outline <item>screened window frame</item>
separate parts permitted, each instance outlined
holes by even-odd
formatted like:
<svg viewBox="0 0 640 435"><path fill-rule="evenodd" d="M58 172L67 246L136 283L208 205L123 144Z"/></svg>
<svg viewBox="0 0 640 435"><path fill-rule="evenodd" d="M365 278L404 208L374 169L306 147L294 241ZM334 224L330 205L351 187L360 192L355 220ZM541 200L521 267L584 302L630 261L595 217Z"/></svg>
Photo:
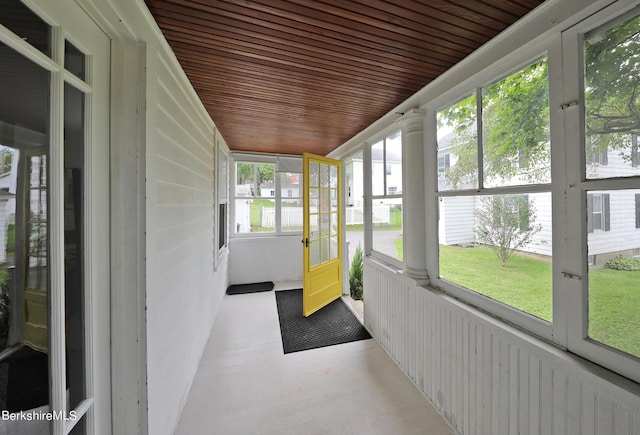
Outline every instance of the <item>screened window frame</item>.
<svg viewBox="0 0 640 435"><path fill-rule="evenodd" d="M302 169L302 158L299 158L300 162L300 173L293 170L281 171L279 168L278 155L240 154L240 155L229 155L229 194L232 202L232 206L228 207L229 239L238 238L259 238L283 236L289 236L302 237L302 228L298 231L282 231L281 226L281 219L282 201L294 199L302 199L304 194L302 183L300 183L299 197L294 197L282 196L280 174L284 172L299 174L301 180L304 175ZM274 183L275 195L266 199L273 200L275 205L275 226L274 231L256 232L238 232L236 225L236 201L253 197L237 196L236 188L237 176L236 168L238 163L266 164L270 164L274 166Z"/></svg>
<svg viewBox="0 0 640 435"><path fill-rule="evenodd" d="M387 194L388 189L387 178L390 175L387 166L386 141L388 137L396 133L400 133L402 146L404 149L404 138L403 129L397 125L393 125L365 142L363 147L364 191L365 219L365 254L391 265L399 269L404 268L404 258L401 260L374 249L373 230L373 205L375 200L398 199L402 200L402 213L403 229L405 216L404 207L404 185L400 194ZM373 168L372 147L381 142L383 143L383 159L382 163L383 173L383 195L373 195ZM403 148L402 157L403 161L401 165L403 184L405 179L404 168L404 150ZM406 239L403 230L403 244Z"/></svg>
<svg viewBox="0 0 640 435"><path fill-rule="evenodd" d="M582 90L582 36L607 22L615 22L618 16L628 12L635 6L625 2L618 2L580 21L573 21L555 34L532 41L524 47L497 60L489 67L433 99L427 106L427 124L431 126L426 139L430 154L428 170L434 174L427 186L428 209L433 209L427 219L427 232L438 234L438 201L446 197L498 194L524 194L546 191L552 194L552 285L553 323L547 323L528 314L439 277L439 243L427 246L427 260L431 285L458 299L526 332L542 338L558 347L640 383L640 359L588 338L588 275L589 259L587 245L587 192L630 189L640 189L640 177L597 179L587 179L588 158L582 128L585 118ZM550 128L551 176L552 184L484 188L439 192L437 185L438 174L437 113L447 107L539 58L545 53L548 63ZM640 6L635 11L640 14Z"/></svg>
<svg viewBox="0 0 640 435"><path fill-rule="evenodd" d="M476 97L477 162L477 187L439 191L435 186L433 207L439 207L440 198L457 197L470 197L498 195L529 195L537 193L551 193L552 209L556 209L557 188L550 183L525 184L491 187L484 187L483 148L483 122L482 98L486 88L502 80L543 59L547 61L549 86L549 105L552 105L551 86L551 71L552 57L550 53L552 48L546 45L539 45L527 52L510 56L498 62L502 68L492 70L494 74L480 75L466 87L460 89L430 111L428 115L432 117L432 125L437 126L436 118L439 112L473 95ZM525 329L547 340L554 340L554 324L468 288L440 276L439 243L432 247L433 252L426 254L433 255L436 272L430 271L432 285L480 309ZM438 143L436 138L437 130L431 134L434 145L432 152L433 160L432 170L438 175ZM556 222L552 216L552 245L556 237ZM440 224L438 219L432 231L439 236ZM555 262L552 272L555 283L556 268ZM556 311L554 307L552 319L557 320ZM555 285L552 291L552 297L555 301ZM555 175L552 168L552 180Z"/></svg>
<svg viewBox="0 0 640 435"><path fill-rule="evenodd" d="M593 32L618 24L627 19L640 14L640 6L618 1L562 32L563 73L562 78L565 99L563 135L566 139L566 178L564 186L566 193L566 231L563 235L567 242L565 247L567 254L565 283L567 328L567 350L640 383L640 357L632 356L589 337L589 262L591 258L588 249L588 238L591 233L588 222L588 196L590 192L605 193L630 189L640 189L640 176L597 178L589 178L587 173L590 162L585 138L586 104L584 96L584 42ZM571 210L581 210L572 214Z"/></svg>

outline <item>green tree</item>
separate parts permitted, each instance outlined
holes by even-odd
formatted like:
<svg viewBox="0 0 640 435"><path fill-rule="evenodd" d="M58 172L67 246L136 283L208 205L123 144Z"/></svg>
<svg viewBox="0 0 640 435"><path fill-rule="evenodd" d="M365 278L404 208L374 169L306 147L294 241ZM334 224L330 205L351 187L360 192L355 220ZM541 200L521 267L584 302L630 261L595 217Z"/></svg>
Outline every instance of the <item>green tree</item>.
<svg viewBox="0 0 640 435"><path fill-rule="evenodd" d="M541 60L483 89L482 107L483 141L482 153L483 157L485 179L506 179L518 174L533 182L541 181L548 172L549 160L548 146L549 128L547 61ZM475 94L440 112L438 121L441 126L446 125L452 127L456 133L451 152L456 156L456 164L451 167L448 176L450 182L455 186L465 182L477 184L478 168L477 101Z"/></svg>
<svg viewBox="0 0 640 435"><path fill-rule="evenodd" d="M237 184L242 185L249 181L253 181L254 173L254 163L237 163L236 168L236 174Z"/></svg>
<svg viewBox="0 0 640 435"><path fill-rule="evenodd" d="M608 29L589 36L584 44L584 57L587 154L592 155L608 149L617 151L629 161L638 149L637 139L640 135L640 39L640 17L635 17ZM531 182L539 182L549 164L548 131L549 116L547 62L543 59L496 83L483 88L482 107L484 175L488 179L507 179L517 173ZM448 179L454 186L478 180L477 157L478 150L476 97L471 96L441 111L438 118L439 126L451 126L457 134L452 144L452 154L458 159L449 171Z"/></svg>
<svg viewBox="0 0 640 435"><path fill-rule="evenodd" d="M259 196L260 188L261 185L266 182L274 183L274 178L275 172L273 164L265 163L237 163L236 170L237 184L243 184L252 183L254 195Z"/></svg>
<svg viewBox="0 0 640 435"><path fill-rule="evenodd" d="M363 296L363 263L362 250L359 244L355 249L354 257L351 264L349 275L350 289L350 293L351 297L355 300L361 300Z"/></svg>
<svg viewBox="0 0 640 435"><path fill-rule="evenodd" d="M516 250L531 242L533 236L542 229L540 224L530 225L535 221L536 215L535 208L528 200L527 195L496 195L480 198L481 206L474 212L479 222L476 233L479 242L485 244L492 249L499 259L502 266L506 265L509 259Z"/></svg>
<svg viewBox="0 0 640 435"><path fill-rule="evenodd" d="M13 160L13 155L15 151L14 149L7 147L0 146L0 175L11 171L12 164Z"/></svg>
<svg viewBox="0 0 640 435"><path fill-rule="evenodd" d="M631 159L632 140L640 135L640 65L640 17L635 17L605 31L590 35L585 43L585 78L586 128L588 153L596 153L607 148L620 151L624 159Z"/></svg>

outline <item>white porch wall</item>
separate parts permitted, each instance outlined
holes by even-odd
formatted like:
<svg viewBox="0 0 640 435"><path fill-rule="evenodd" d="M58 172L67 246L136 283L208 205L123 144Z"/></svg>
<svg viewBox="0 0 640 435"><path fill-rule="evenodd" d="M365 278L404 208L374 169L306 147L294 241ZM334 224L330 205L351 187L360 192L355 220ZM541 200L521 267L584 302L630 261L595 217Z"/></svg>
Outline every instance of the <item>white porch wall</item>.
<svg viewBox="0 0 640 435"><path fill-rule="evenodd" d="M293 236L253 237L243 238L239 237L231 238L229 245L230 256L229 265L229 284L238 284L269 281L299 281L303 280L302 236L300 234Z"/></svg>
<svg viewBox="0 0 640 435"><path fill-rule="evenodd" d="M147 311L149 434L169 434L173 432L187 397L220 302L226 288L226 268L224 262L214 274L214 206L214 126L186 85L181 71L175 64L172 57L159 47L158 51L148 49L147 104L147 147L146 160L147 182Z"/></svg>
<svg viewBox="0 0 640 435"><path fill-rule="evenodd" d="M139 159L144 170L144 190L137 199L144 202L144 223L142 227L145 256L140 262L140 272L146 282L142 288L146 317L139 320L145 329L146 373L141 373L141 388L146 388L147 403L142 413L138 430L143 433L163 435L173 434L192 384L198 365L227 285L228 253L224 251L214 268L214 255L218 250L214 243L216 225L214 211L216 166L215 157L216 129L142 0L112 0L105 2L82 0L90 10L97 10L96 19L114 35L134 40L146 48L140 60L144 75L144 87L139 90L136 81L125 76L116 84L123 88L121 94L141 95L142 107L112 107L116 120L136 118L138 109L143 111L140 139L144 144L142 156L131 148L126 158ZM125 319L133 334L138 321ZM135 397L124 400L130 407L136 404ZM113 306L113 312L126 311L126 307ZM136 195L132 187L129 195Z"/></svg>

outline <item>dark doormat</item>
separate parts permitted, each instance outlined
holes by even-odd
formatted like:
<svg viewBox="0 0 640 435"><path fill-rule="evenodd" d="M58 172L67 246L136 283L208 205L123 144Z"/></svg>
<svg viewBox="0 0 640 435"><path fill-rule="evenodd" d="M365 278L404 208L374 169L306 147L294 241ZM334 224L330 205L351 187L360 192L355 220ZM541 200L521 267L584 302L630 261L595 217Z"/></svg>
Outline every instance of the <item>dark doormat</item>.
<svg viewBox="0 0 640 435"><path fill-rule="evenodd" d="M336 300L308 317L304 317L302 313L302 289L279 291L275 292L284 352L285 354L300 351L339 344L372 338L366 330L341 299Z"/></svg>
<svg viewBox="0 0 640 435"><path fill-rule="evenodd" d="M229 286L226 293L230 295L243 294L261 292L269 291L273 290L274 286L274 282L262 282L258 283L246 284L233 285Z"/></svg>

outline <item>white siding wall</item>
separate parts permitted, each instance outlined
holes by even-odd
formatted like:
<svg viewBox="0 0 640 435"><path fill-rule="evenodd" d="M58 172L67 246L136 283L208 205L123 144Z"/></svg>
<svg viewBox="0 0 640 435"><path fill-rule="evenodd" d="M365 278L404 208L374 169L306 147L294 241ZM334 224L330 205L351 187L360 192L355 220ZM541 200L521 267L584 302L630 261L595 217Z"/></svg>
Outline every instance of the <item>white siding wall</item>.
<svg viewBox="0 0 640 435"><path fill-rule="evenodd" d="M475 231L477 223L474 212L475 208L480 207L479 197L465 196L458 197L442 197L439 201L439 243L447 245L474 243L476 239ZM529 201L534 205L536 212L536 220L530 224L541 225L541 230L533 236L531 243L520 249L524 251L551 256L552 246L551 205L551 195L546 193L529 194Z"/></svg>
<svg viewBox="0 0 640 435"><path fill-rule="evenodd" d="M552 207L551 194L547 193L536 193L528 195L529 201L535 209L536 219L530 223L533 225L541 225L541 230L532 237L531 243L527 244L522 250L529 252L551 256L552 254Z"/></svg>
<svg viewBox="0 0 640 435"><path fill-rule="evenodd" d="M596 255L607 253L611 253L640 248L640 229L635 229L636 215L635 194L640 192L640 190L631 190L598 191L598 193L605 193L609 194L610 200L610 231L605 231L597 229L588 235L588 242L589 254Z"/></svg>
<svg viewBox="0 0 640 435"><path fill-rule="evenodd" d="M640 387L507 326L435 291L409 284L398 277L397 273L367 259L364 272L365 304L365 324L374 337L460 434L515 434L640 435Z"/></svg>
<svg viewBox="0 0 640 435"><path fill-rule="evenodd" d="M439 243L447 245L473 243L475 240L475 217L473 212L475 204L475 197L469 196L464 196L460 197L444 197L439 199Z"/></svg>
<svg viewBox="0 0 640 435"><path fill-rule="evenodd" d="M226 259L222 259L214 273L214 193L214 126L170 56L163 50L157 51L155 47L148 50L147 81L147 142L146 149L147 193L147 301L148 421L150 434L172 434L185 402L219 305L226 288Z"/></svg>
<svg viewBox="0 0 640 435"><path fill-rule="evenodd" d="M270 281L298 281L303 279L303 265L301 235L296 236L232 238L229 247L230 252L229 275L229 284L237 284Z"/></svg>

